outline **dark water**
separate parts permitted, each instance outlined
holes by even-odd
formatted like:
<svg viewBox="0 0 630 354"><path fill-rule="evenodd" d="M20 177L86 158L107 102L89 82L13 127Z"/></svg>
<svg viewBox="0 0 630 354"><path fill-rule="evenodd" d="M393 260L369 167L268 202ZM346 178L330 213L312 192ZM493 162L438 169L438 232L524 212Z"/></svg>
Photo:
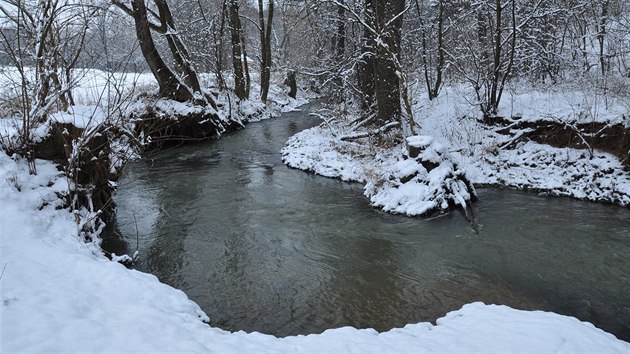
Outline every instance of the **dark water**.
<svg viewBox="0 0 630 354"><path fill-rule="evenodd" d="M477 236L459 212L432 221L389 215L370 208L360 186L289 169L282 164L279 151L290 136L317 123L302 113L289 113L278 119L251 124L244 130L216 141L177 148L129 166L117 195L118 219L111 226L105 248L135 252L138 234L140 258L136 268L155 274L164 282L184 291L206 311L214 324L230 329L269 333L282 336L317 332L346 325L384 330L420 321L431 321L472 301L510 305L515 308L548 310L578 317L629 341L630 337L630 211L626 209L513 191L479 189L480 201L474 206L482 230Z"/></svg>

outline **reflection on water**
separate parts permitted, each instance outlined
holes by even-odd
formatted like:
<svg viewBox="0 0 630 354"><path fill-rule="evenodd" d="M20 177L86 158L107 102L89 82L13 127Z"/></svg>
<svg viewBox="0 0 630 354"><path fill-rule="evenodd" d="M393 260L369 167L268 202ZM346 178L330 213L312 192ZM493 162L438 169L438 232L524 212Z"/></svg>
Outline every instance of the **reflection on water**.
<svg viewBox="0 0 630 354"><path fill-rule="evenodd" d="M475 210L482 229L476 236L463 217L456 213L429 221L386 214L370 208L359 185L324 178L284 167L278 154L288 137L316 123L302 113L290 113L279 119L251 124L243 131L215 141L178 148L130 166L117 195L118 218L110 229L110 235L120 233L132 252L140 244L139 269L155 274L164 282L183 290L207 312L215 325L279 335L320 332L325 329L347 325L385 330L412 322L431 321L472 301L510 305L516 308L549 310L587 320L623 339L630 340L630 211L626 209L511 191L481 190ZM125 249L111 236L104 247Z"/></svg>

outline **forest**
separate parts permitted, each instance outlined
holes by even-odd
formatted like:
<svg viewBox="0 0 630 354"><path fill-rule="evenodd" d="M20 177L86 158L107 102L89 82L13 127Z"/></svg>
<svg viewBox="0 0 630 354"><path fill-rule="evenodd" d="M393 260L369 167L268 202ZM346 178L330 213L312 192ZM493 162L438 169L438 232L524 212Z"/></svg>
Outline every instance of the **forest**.
<svg viewBox="0 0 630 354"><path fill-rule="evenodd" d="M617 0L0 0L0 274L2 331L0 350L9 352L140 351L262 352L327 351L404 352L471 351L626 352L630 349L630 139L630 2Z"/></svg>

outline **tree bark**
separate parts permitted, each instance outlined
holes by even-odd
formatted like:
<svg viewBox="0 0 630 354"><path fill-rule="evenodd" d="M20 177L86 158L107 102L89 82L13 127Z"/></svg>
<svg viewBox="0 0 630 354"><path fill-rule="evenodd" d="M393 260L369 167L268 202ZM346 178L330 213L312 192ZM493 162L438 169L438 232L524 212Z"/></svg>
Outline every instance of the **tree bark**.
<svg viewBox="0 0 630 354"><path fill-rule="evenodd" d="M271 35L273 18L274 8L274 0L268 0L267 12L267 23L265 24L263 0L258 0L261 49L261 101L266 104L269 89L270 81L271 57Z"/></svg>
<svg viewBox="0 0 630 354"><path fill-rule="evenodd" d="M405 0L376 0L376 21L377 27L380 31L385 47L381 45L377 46L376 67L376 84L375 90L377 105L377 124L381 125L391 121L398 121L401 115L400 94L400 79L398 69L396 63L398 60L401 39L402 23L402 13L405 7Z"/></svg>
<svg viewBox="0 0 630 354"><path fill-rule="evenodd" d="M337 27L336 32L334 38L334 43L333 48L337 62L341 62L343 59L345 51L346 24L345 21L345 7L343 6L338 6L337 13ZM340 3L343 5L345 1L341 0Z"/></svg>
<svg viewBox="0 0 630 354"><path fill-rule="evenodd" d="M152 37L146 6L143 0L132 0L132 14L135 25L136 33L141 51L147 63L159 86L159 95L163 97L168 97L180 102L193 100L193 95L187 85L183 84L165 63L161 57L156 47Z"/></svg>
<svg viewBox="0 0 630 354"><path fill-rule="evenodd" d="M598 25L598 29L597 38L599 46L599 55L600 67L602 76L605 76L607 71L605 49L606 27L608 19L609 0L604 0L601 5L601 14Z"/></svg>
<svg viewBox="0 0 630 354"><path fill-rule="evenodd" d="M375 92L376 84L376 78L374 74L376 67L376 45L375 34L367 28L364 28L361 52L361 58L357 67L357 75L358 87L362 94L362 110L369 111L376 107L376 96ZM374 6L372 0L365 0L364 7L364 18L367 25L376 28Z"/></svg>
<svg viewBox="0 0 630 354"><path fill-rule="evenodd" d="M243 30L239 15L239 8L237 0L230 0L229 7L229 11L230 27L232 47L232 61L233 65L235 82L234 91L237 97L242 100L249 98L249 75L247 67L248 63L245 53L245 47Z"/></svg>
<svg viewBox="0 0 630 354"><path fill-rule="evenodd" d="M193 66L189 52L177 33L172 14L166 0L153 0L158 8L160 23L161 21L161 32L166 38L170 50L176 65L176 69L181 75L193 93L198 93L197 99L205 100L209 103L216 109L216 105L211 96L203 94L197 73Z"/></svg>
<svg viewBox="0 0 630 354"><path fill-rule="evenodd" d="M296 72L294 71L289 71L287 74L287 79L286 77L285 84L289 86L290 92L289 90L288 96L292 98L296 98L297 91Z"/></svg>

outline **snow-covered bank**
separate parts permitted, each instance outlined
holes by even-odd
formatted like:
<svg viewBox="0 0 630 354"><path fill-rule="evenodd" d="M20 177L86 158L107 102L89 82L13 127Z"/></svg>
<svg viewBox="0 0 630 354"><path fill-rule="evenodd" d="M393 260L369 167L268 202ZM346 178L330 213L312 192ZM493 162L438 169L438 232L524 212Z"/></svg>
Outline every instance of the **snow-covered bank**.
<svg viewBox="0 0 630 354"><path fill-rule="evenodd" d="M255 333L231 333L210 327L201 321L207 316L180 291L160 283L154 276L128 269L105 258L95 246L83 242L77 235L77 227L73 217L67 210L55 208L61 204L55 193L67 190L67 183L51 162L37 161L39 175L31 176L25 161L16 161L0 153L0 249L2 274L0 280L0 349L3 353L20 352L344 352L523 352L628 353L630 344L574 318L543 312L529 312L478 303L470 304L438 320L436 326L429 323L412 324L380 334L373 330L359 330L348 327L326 331L322 334L281 338Z"/></svg>
<svg viewBox="0 0 630 354"><path fill-rule="evenodd" d="M480 114L462 96L460 88L445 88L438 98L430 102L420 97L414 108L414 115L422 129L443 143L448 145L451 152L473 183L484 185L496 185L540 191L550 195L565 196L585 200L611 203L623 206L630 206L630 173L614 155L594 149L592 158L587 149L560 148L529 141L513 141L515 137L498 133L500 129L480 123ZM622 108L630 109L619 102L610 104L608 111L600 106L598 116L588 115L595 108L587 105L589 98L579 94L550 92L531 92L518 94L513 93L505 99L502 109L506 116L525 114L522 119L532 121L537 117L542 120L552 117L568 123L582 122L586 119L599 122L630 125L630 116L621 114ZM516 112L510 107L520 107ZM580 107L581 111L571 110Z"/></svg>
<svg viewBox="0 0 630 354"><path fill-rule="evenodd" d="M484 124L479 109L466 99L472 92L462 92L463 87L444 88L438 99L430 101L421 95L413 107L414 116L422 134L433 137L436 142L446 147L453 162L466 173L467 178L474 184L501 186L539 191L549 195L566 196L585 200L611 203L626 207L630 205L630 171L626 170L619 158L611 154L595 149L591 157L589 150L564 147L555 147L518 138L518 131L511 135L501 134L502 127L495 127ZM283 161L291 167L311 171L324 176L359 182L370 182L371 177L381 175L397 175L400 166L396 165L395 154L405 148L401 145L390 148L380 148L367 141L345 142L337 137L347 133L344 121L331 127L326 125L298 133L288 141L283 151ZM610 100L609 109L588 107L589 99L584 93L533 92L524 93L510 92L500 108L506 117L518 117L524 121L535 121L533 114L540 120L554 119L568 124L588 121L630 125L630 115L621 114L629 108L621 102ZM401 205L410 202L404 196L390 196L386 202ZM411 205L402 209L397 207L384 209L408 214L415 209ZM373 200L373 194L367 186L366 193L374 205L383 207L385 203Z"/></svg>
<svg viewBox="0 0 630 354"><path fill-rule="evenodd" d="M108 73L97 70L76 70L79 79L73 91L77 104L63 109L56 107L41 121L32 121L26 126L18 111L0 110L0 148L12 153L17 152L25 156L55 161L73 181L71 191L67 196L67 204L76 209L83 207L95 215L108 215L113 208L112 194L126 162L138 158L142 152L154 151L164 146L215 138L243 127L245 123L274 117L305 104L313 94L301 90L298 98L290 98L285 87L274 83L269 88L268 103L264 104L256 98L260 93L260 85L252 84L252 100L239 100L229 91L225 90L213 95L212 103L179 102L166 98L158 97L158 87L151 75L143 74ZM11 75L0 78L0 95L8 97L20 97L15 88L18 83L12 81ZM202 78L207 87L212 87L213 75L203 74ZM0 68L0 72L17 75L16 69ZM97 217L95 224L104 225ZM27 145L29 152L24 152Z"/></svg>
<svg viewBox="0 0 630 354"><path fill-rule="evenodd" d="M364 195L376 206L390 212L415 216L442 212L455 205L466 208L471 199L475 198L473 189L465 178L464 173L452 160L444 145L434 142L430 137L421 137L428 139L424 150L417 158L408 156L406 148L401 145L391 148L387 148L361 143L339 140L325 127L316 127L301 132L290 138L282 151L284 163L291 167L313 172L328 177L339 178L345 181L366 182Z"/></svg>
<svg viewBox="0 0 630 354"><path fill-rule="evenodd" d="M37 160L37 176L28 175L27 161L12 159L0 151L0 320L0 352L323 352L490 352L611 352L628 353L630 345L592 326L572 318L549 313L517 311L503 306L487 306L480 303L471 304L440 319L436 326L429 323L414 324L384 333L350 328L330 330L318 335L288 337L280 339L262 334L231 333L209 326L202 321L208 318L184 293L159 282L155 276L128 269L102 255L97 243L85 243L74 215L63 208L59 195L68 192L68 181L51 162ZM87 119L94 123L103 120L93 120L97 108L87 106L55 117L56 121L88 126ZM276 112L290 109L301 102L297 101L286 103L277 97ZM243 113L259 111L255 103L241 107ZM11 123L0 118L0 123Z"/></svg>

